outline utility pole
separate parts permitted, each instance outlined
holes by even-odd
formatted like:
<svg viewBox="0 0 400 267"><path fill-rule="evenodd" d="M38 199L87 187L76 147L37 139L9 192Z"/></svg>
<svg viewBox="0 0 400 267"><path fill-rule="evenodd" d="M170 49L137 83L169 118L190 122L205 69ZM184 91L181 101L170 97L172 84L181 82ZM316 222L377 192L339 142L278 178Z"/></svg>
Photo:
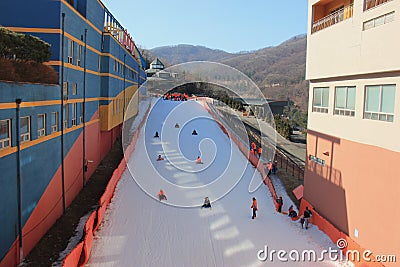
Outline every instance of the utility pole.
<svg viewBox="0 0 400 267"><path fill-rule="evenodd" d="M65 13L62 13L62 34L61 39L62 37L61 44L61 83L61 116L61 169L62 195L63 213L65 213L66 209L65 188L65 179L64 160L64 112L63 114L64 108L64 91L63 93L64 87L64 48L65 30L64 25L65 27Z"/></svg>
<svg viewBox="0 0 400 267"><path fill-rule="evenodd" d="M23 260L24 256L23 251L23 245L22 224L22 201L21 182L21 178L20 151L21 153L20 144L20 105L22 101L22 99L16 99L16 131L17 139L16 137L17 147L17 192L18 214L18 224L19 246L19 262L20 264Z"/></svg>

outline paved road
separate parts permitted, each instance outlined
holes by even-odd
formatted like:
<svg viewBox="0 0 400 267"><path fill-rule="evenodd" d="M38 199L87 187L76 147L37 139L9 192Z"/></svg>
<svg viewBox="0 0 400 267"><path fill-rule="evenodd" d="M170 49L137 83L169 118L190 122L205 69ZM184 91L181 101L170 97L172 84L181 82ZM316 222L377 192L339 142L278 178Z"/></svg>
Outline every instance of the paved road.
<svg viewBox="0 0 400 267"><path fill-rule="evenodd" d="M260 126L258 126L257 118L253 117L248 117L244 116L240 113L238 113L240 117L243 121L256 128L261 130L265 135L273 139L276 135L276 144L278 149L293 160L299 165L305 166L306 150L306 144L292 142L286 139L280 135L276 132L264 121L260 120Z"/></svg>

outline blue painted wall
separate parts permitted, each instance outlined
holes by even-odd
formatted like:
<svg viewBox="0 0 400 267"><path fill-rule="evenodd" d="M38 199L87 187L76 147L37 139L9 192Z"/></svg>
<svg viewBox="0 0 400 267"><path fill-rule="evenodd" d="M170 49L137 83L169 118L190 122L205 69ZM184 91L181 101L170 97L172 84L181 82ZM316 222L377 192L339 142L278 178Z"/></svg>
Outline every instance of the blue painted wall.
<svg viewBox="0 0 400 267"><path fill-rule="evenodd" d="M73 67L69 67L67 63L68 40L71 36L77 40L84 41L85 28L87 31L87 46L93 49L87 49L86 66L86 98L91 98L95 101L86 102L86 108L85 121L89 121L99 109L99 104L109 104L110 100L99 101L98 97L114 97L124 90L124 81L108 75L112 74L123 78L123 73L114 71L114 59L106 54L111 54L123 63L125 54L126 65L139 72L139 77L135 73L132 78L127 70L126 75L125 88L137 82L142 85L146 76L144 70L140 68L135 58L112 37L98 33L103 31L104 15L104 10L97 0L75 0L74 11L71 6L60 1L50 0L37 0L33 1L19 0L7 1L0 1L0 25L8 27L33 28L29 33L42 39L51 45L51 61L55 62L53 67L60 73L61 67L59 63L62 59L65 63L64 80L70 84L68 99L82 99L84 84L83 80L84 72L77 66L76 59L79 43L75 43ZM57 137L25 149L21 151L21 159L23 222L25 224L60 165L61 161L61 138ZM16 182L17 169L16 152L0 158L0 229L0 262L6 254L17 236L17 189ZM23 102L28 102L61 99L61 85L47 85L0 82L0 103L15 103L15 98L21 98ZM53 105L21 108L21 116L31 116L31 140L37 139L37 115L47 113L46 130L48 135L51 131L50 112L59 111L59 129L61 129L61 107L58 103ZM14 109L0 109L0 120L11 119L12 133L12 146L16 147L16 113ZM81 133L82 129L77 129L65 135L64 140L64 157L67 155ZM61 54L62 34L45 32L49 29L61 31L61 13L65 14L64 54ZM72 85L75 81L77 85L77 94L72 96ZM69 107L69 114L68 127L72 126L71 117L72 111ZM78 119L82 112L78 103ZM145 67L144 59L140 56L140 60ZM81 68L84 62L82 52Z"/></svg>

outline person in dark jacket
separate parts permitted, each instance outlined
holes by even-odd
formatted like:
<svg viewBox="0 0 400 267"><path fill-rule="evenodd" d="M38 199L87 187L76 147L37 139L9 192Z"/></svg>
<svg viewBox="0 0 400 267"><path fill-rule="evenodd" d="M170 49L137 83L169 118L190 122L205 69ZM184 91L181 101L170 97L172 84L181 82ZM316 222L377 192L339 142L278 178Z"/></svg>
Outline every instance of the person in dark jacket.
<svg viewBox="0 0 400 267"><path fill-rule="evenodd" d="M312 217L312 213L308 208L307 206L306 209L305 209L303 214L305 226L305 229L308 229L309 222L311 215Z"/></svg>
<svg viewBox="0 0 400 267"><path fill-rule="evenodd" d="M204 204L200 207L203 208L211 208L211 205L210 201L208 197L205 197Z"/></svg>
<svg viewBox="0 0 400 267"><path fill-rule="evenodd" d="M277 204L277 210L280 214L282 211L283 201L282 197L280 197L276 200Z"/></svg>

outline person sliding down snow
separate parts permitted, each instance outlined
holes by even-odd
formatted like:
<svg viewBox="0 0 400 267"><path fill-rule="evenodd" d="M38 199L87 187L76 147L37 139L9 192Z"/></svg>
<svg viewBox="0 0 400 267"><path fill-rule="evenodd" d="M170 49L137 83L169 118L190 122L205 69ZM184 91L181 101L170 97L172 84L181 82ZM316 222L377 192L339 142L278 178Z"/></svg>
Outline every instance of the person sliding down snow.
<svg viewBox="0 0 400 267"><path fill-rule="evenodd" d="M196 163L199 164L203 164L202 160L201 159L199 155L196 160Z"/></svg>
<svg viewBox="0 0 400 267"><path fill-rule="evenodd" d="M158 194L159 199L160 201L165 200L167 200L167 198L163 190L161 188Z"/></svg>
<svg viewBox="0 0 400 267"><path fill-rule="evenodd" d="M158 131L156 131L154 137L157 138L159 137Z"/></svg>
<svg viewBox="0 0 400 267"><path fill-rule="evenodd" d="M196 131L197 130L193 130L192 135L198 135Z"/></svg>
<svg viewBox="0 0 400 267"><path fill-rule="evenodd" d="M177 122L175 125L175 128L179 128L179 124Z"/></svg>
<svg viewBox="0 0 400 267"><path fill-rule="evenodd" d="M157 161L165 160L164 159L164 157L163 159L161 155L158 155Z"/></svg>
<svg viewBox="0 0 400 267"><path fill-rule="evenodd" d="M201 209L204 208L211 208L211 206L210 201L208 197L205 197L204 203L201 207Z"/></svg>

